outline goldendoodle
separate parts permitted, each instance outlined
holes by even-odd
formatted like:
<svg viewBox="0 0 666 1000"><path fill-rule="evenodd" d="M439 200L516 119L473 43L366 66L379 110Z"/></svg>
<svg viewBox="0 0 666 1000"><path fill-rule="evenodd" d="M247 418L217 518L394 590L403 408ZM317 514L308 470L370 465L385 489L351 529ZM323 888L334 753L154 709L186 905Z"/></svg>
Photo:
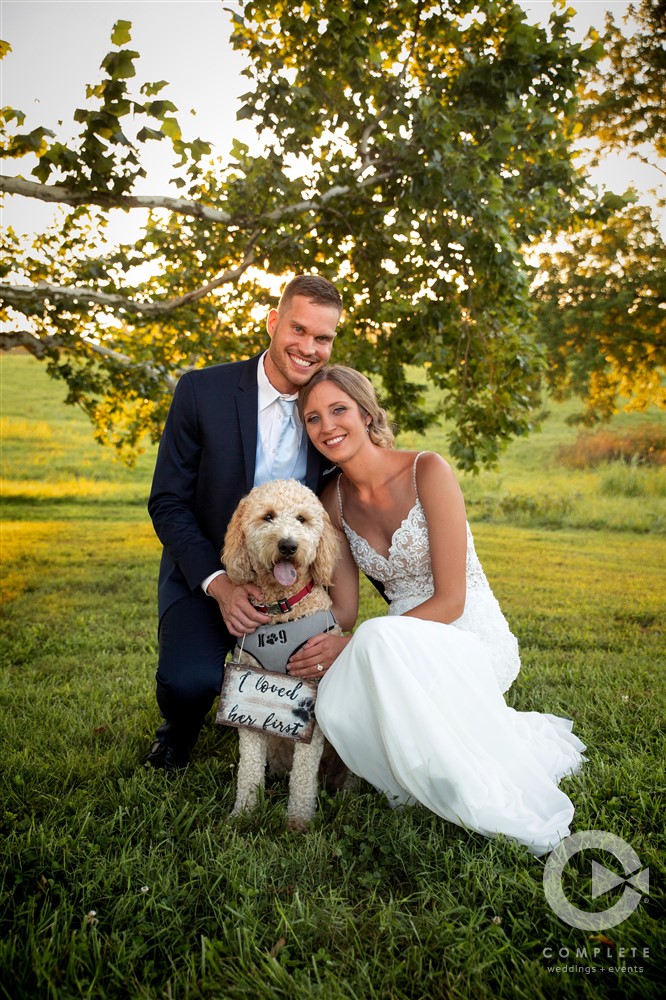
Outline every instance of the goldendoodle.
<svg viewBox="0 0 666 1000"><path fill-rule="evenodd" d="M221 558L231 581L236 584L253 583L262 589L270 623L245 637L235 650L234 660L274 671L285 672L288 658L313 635L326 631L341 634L331 610L331 601L327 591L339 550L335 531L326 512L315 494L296 480L275 480L254 488L239 504L229 524ZM239 727L239 758L236 801L231 816L250 811L256 803L258 792L264 785L267 762L272 774L283 774L291 767L287 813L288 829L304 831L316 812L318 770L326 739L316 723L310 744L270 735L263 731ZM283 629L289 637L286 644L272 642L270 630L283 623L295 623ZM340 761L327 744L327 754ZM339 775L331 784L341 787Z"/></svg>

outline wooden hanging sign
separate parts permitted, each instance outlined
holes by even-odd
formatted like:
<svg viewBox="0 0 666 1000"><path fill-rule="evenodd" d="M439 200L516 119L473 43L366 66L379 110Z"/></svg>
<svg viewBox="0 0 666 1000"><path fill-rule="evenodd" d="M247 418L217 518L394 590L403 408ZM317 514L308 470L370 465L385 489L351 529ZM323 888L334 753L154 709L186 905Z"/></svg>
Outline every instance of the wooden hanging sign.
<svg viewBox="0 0 666 1000"><path fill-rule="evenodd" d="M317 681L291 678L288 674L268 671L231 661L226 666L216 717L217 724L235 727L244 727L300 742L311 743L315 722L314 708L317 690Z"/></svg>

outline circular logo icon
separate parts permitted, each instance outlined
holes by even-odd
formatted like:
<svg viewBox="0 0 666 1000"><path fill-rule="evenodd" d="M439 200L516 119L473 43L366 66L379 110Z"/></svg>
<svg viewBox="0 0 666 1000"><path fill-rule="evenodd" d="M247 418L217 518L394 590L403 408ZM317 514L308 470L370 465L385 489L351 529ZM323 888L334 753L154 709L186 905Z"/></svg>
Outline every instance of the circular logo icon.
<svg viewBox="0 0 666 1000"><path fill-rule="evenodd" d="M649 894L649 868L641 870L641 862L633 848L620 837L606 831L580 831L566 838L550 854L545 865L543 877L545 895L550 907L562 921L575 928L598 931L614 927L628 918L639 905L642 894ZM589 849L600 850L611 854L622 866L625 875L619 875L593 860L591 866L591 898L595 899L619 885L624 885L622 895L612 906L602 911L587 911L574 906L566 896L562 884L563 872L570 859L580 852Z"/></svg>

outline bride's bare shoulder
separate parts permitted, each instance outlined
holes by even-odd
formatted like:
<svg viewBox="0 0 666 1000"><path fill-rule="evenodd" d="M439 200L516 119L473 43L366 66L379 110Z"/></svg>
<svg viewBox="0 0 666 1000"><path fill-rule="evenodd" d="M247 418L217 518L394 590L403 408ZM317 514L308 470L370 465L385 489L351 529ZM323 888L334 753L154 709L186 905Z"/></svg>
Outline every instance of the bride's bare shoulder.
<svg viewBox="0 0 666 1000"><path fill-rule="evenodd" d="M462 495L456 475L450 464L436 452L427 452L419 454L415 452L415 478L416 492L422 503L441 504L443 499L447 497L447 502L457 502Z"/></svg>
<svg viewBox="0 0 666 1000"><path fill-rule="evenodd" d="M409 462L415 469L417 478L444 477L448 479L456 479L455 474L451 466L439 453L430 451L414 451L403 453L409 456Z"/></svg>

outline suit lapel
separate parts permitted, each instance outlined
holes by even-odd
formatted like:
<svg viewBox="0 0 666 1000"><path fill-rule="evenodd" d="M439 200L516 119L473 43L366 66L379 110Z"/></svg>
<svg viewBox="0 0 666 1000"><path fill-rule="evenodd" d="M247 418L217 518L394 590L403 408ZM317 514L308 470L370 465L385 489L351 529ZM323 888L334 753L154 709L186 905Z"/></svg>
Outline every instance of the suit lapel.
<svg viewBox="0 0 666 1000"><path fill-rule="evenodd" d="M314 448L309 440L308 442L307 453L306 480L305 485L315 492L317 492L319 485L319 479L321 467L322 456ZM305 427L302 432L306 434Z"/></svg>
<svg viewBox="0 0 666 1000"><path fill-rule="evenodd" d="M332 465L316 450L309 440L308 443L306 477L305 485L318 494L327 483L332 473L336 471L336 466Z"/></svg>
<svg viewBox="0 0 666 1000"><path fill-rule="evenodd" d="M253 488L255 471L258 425L258 393L256 372L259 358L252 358L244 368L239 383L239 391L236 397L236 404L239 422L245 468L246 488L248 492Z"/></svg>

